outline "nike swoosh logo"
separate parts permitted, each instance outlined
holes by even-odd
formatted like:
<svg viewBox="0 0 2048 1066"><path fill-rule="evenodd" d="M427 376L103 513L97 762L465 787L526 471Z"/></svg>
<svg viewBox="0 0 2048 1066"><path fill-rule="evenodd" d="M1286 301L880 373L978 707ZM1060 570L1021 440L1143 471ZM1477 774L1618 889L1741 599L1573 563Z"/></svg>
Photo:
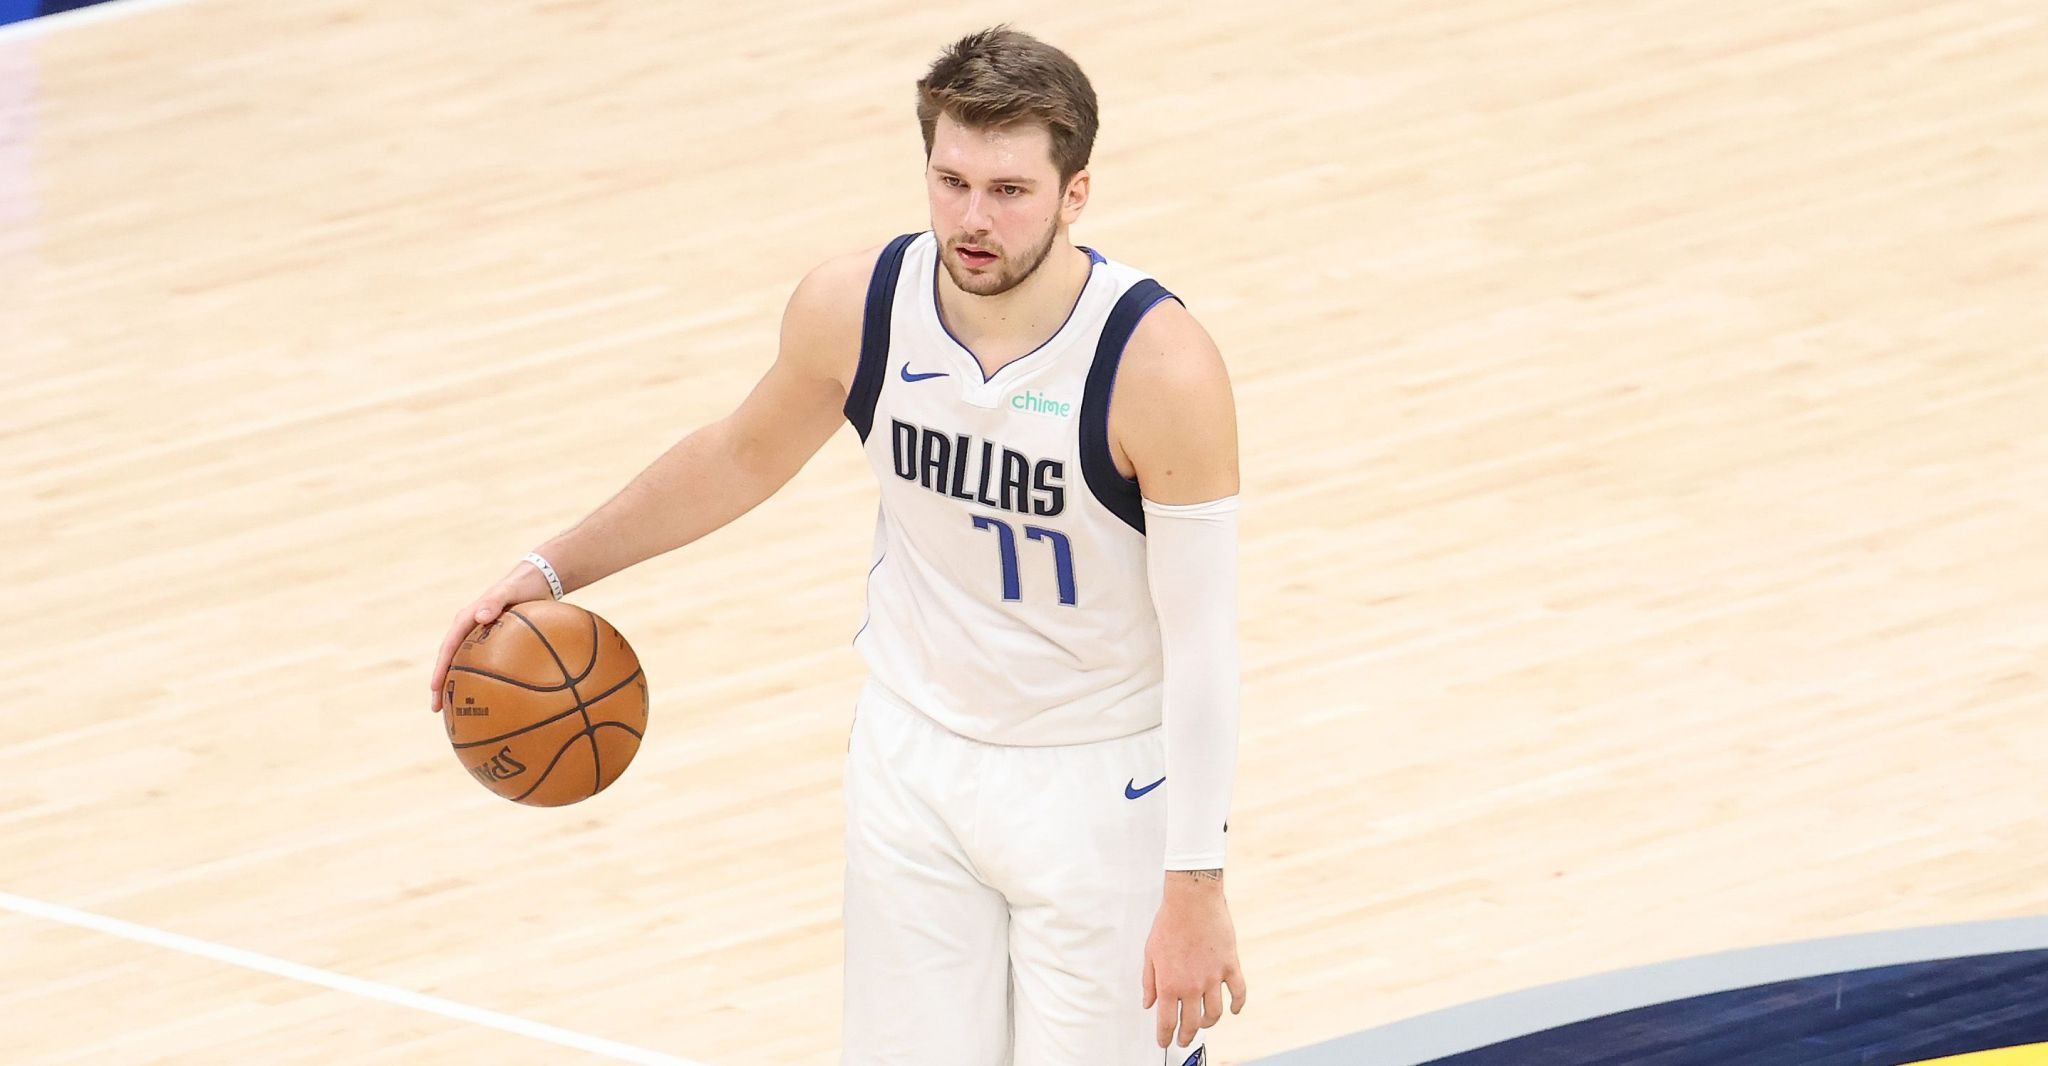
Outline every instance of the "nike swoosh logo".
<svg viewBox="0 0 2048 1066"><path fill-rule="evenodd" d="M1134 778L1128 783L1125 792L1127 799L1138 799L1164 783L1165 776L1160 779L1142 788L1136 788Z"/></svg>
<svg viewBox="0 0 2048 1066"><path fill-rule="evenodd" d="M909 382L915 382L940 377L949 376L948 372L936 372L912 374L907 363L902 367L901 374L902 380Z"/></svg>

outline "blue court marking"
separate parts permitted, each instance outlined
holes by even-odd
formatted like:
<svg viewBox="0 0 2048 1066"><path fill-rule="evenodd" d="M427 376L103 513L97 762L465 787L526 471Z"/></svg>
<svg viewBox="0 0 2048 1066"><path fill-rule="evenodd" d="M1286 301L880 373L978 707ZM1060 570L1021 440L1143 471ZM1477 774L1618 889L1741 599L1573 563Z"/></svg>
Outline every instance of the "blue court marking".
<svg viewBox="0 0 2048 1066"><path fill-rule="evenodd" d="M30 0L25 4L20 0L0 0L0 11L19 11L26 6L30 14L12 16L17 22L0 15L0 43L120 18L157 8L182 4L188 0L98 0L88 3L79 3L72 0Z"/></svg>
<svg viewBox="0 0 2048 1066"><path fill-rule="evenodd" d="M2048 1039L2048 917L2030 917L1863 934L1738 950L1574 979L1457 1006L1259 1060L1246 1066L1586 1066L1767 1066L1884 1066ZM1905 1032L1886 1021L1905 1018Z"/></svg>

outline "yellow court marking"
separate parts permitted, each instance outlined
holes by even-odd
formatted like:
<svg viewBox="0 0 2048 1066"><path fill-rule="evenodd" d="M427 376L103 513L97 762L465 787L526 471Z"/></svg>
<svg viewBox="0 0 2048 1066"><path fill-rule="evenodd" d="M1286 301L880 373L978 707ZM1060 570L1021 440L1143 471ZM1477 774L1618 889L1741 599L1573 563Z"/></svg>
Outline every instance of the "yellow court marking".
<svg viewBox="0 0 2048 1066"><path fill-rule="evenodd" d="M2048 1066L2048 1042L2025 1045L1922 1061L1907 1066Z"/></svg>

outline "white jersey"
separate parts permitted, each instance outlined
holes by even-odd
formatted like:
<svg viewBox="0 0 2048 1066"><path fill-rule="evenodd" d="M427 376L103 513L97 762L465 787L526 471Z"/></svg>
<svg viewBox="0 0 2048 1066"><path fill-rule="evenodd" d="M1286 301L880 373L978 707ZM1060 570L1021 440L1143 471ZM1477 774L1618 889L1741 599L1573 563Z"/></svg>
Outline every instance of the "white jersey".
<svg viewBox="0 0 2048 1066"><path fill-rule="evenodd" d="M880 503L868 588L867 618L853 642L884 692L957 734L989 743L1027 746L1087 743L1130 735L1161 724L1162 645L1147 581L1143 514L1137 483L1116 471L1108 446L1107 411L1119 358L1143 313L1172 295L1142 273L1089 250L1091 273L1068 319L1047 343L987 377L975 356L945 329L937 309L938 242L930 231L896 238L881 255L869 287L859 366L845 407L880 482Z"/></svg>

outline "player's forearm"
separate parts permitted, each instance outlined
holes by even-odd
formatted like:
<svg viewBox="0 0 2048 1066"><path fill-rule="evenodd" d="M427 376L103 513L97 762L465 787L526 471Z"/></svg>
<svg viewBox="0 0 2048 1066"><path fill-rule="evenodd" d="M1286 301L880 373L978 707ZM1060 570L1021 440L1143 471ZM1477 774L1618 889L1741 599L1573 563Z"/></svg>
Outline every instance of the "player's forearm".
<svg viewBox="0 0 2048 1066"><path fill-rule="evenodd" d="M534 549L550 560L567 591L586 586L628 567L690 543L731 522L766 499L790 477L769 457L742 446L729 418L702 426L668 449L607 502L569 530Z"/></svg>

